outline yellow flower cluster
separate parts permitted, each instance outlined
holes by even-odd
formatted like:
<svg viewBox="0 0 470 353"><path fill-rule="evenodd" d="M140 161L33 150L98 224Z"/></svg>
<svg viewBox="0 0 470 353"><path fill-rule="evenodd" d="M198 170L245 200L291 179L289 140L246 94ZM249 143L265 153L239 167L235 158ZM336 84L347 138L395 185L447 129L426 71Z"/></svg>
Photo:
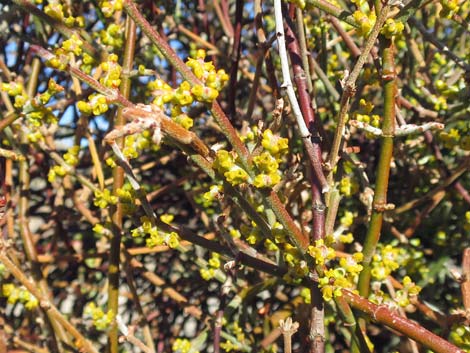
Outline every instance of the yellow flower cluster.
<svg viewBox="0 0 470 353"><path fill-rule="evenodd" d="M84 53L82 56L82 60L80 65L80 69L85 73L90 74L93 68L94 68L95 60L92 56L87 53Z"/></svg>
<svg viewBox="0 0 470 353"><path fill-rule="evenodd" d="M68 150L64 155L64 160L69 168L65 166L59 165L55 165L49 170L48 175L48 181L51 182L55 181L57 176L62 177L66 175L69 169L75 167L79 161L78 157L80 150L80 146L71 146Z"/></svg>
<svg viewBox="0 0 470 353"><path fill-rule="evenodd" d="M200 269L200 274L203 279L207 281L211 280L211 279L215 278L216 274L216 271L220 269L221 263L220 258L220 254L213 252L215 253L212 253L211 257L208 262L208 266Z"/></svg>
<svg viewBox="0 0 470 353"><path fill-rule="evenodd" d="M460 129L452 128L448 131L444 131L440 133L439 137L443 144L445 148L452 149L457 146L461 148L462 150L466 151L470 151L470 135L467 134L470 130L468 127L462 126ZM464 134L462 137L461 130Z"/></svg>
<svg viewBox="0 0 470 353"><path fill-rule="evenodd" d="M257 188L269 188L274 186L280 182L281 178L279 168L279 162L288 149L288 139L274 135L270 129L263 131L261 144L265 150L253 158L254 164L258 172L254 179L251 179L248 173L238 163L238 159L235 153L224 150L217 151L213 166L219 173L223 175L229 183L235 186L244 183L248 183L253 185Z"/></svg>
<svg viewBox="0 0 470 353"><path fill-rule="evenodd" d="M118 63L118 57L115 53L108 56L107 61L100 64L100 67L104 73L100 79L100 83L107 87L114 89L119 87L121 81L120 77L122 72L122 67Z"/></svg>
<svg viewBox="0 0 470 353"><path fill-rule="evenodd" d="M363 260L363 254L358 252L339 259L339 266L326 269L319 280L319 284L322 291L323 298L327 301L331 300L333 297L342 295L342 289L348 289L353 290L355 287L355 280L364 267L360 264ZM336 258L336 253L333 248L325 244L324 239L316 240L314 245L308 246L307 253L314 258L316 265L323 266L327 264L330 261Z"/></svg>
<svg viewBox="0 0 470 353"><path fill-rule="evenodd" d="M397 22L392 18L388 18L383 26L380 33L385 36L385 37L390 39L402 33L404 29L404 24L401 22Z"/></svg>
<svg viewBox="0 0 470 353"><path fill-rule="evenodd" d="M397 291L394 299L399 306L404 307L408 306L410 303L410 298L414 297L418 297L417 296L421 290L421 287L417 285L413 282L409 276L405 276L402 283L403 284L403 288Z"/></svg>
<svg viewBox="0 0 470 353"><path fill-rule="evenodd" d="M230 332L232 339L228 339L224 342L220 344L221 348L225 350L226 352L237 351L241 351L242 345L246 339L245 334L243 330L239 325L238 322L234 322L231 324L227 325L227 331Z"/></svg>
<svg viewBox="0 0 470 353"><path fill-rule="evenodd" d="M106 0L104 1L100 1L100 8L103 14L106 18L109 18L113 16L116 11L121 11L123 6L122 4L122 0Z"/></svg>
<svg viewBox="0 0 470 353"><path fill-rule="evenodd" d="M367 124L370 124L371 126L379 128L381 120L380 116L375 114L371 114L374 108L374 105L370 102L369 102L364 99L360 99L359 104L359 109L353 113L353 119L363 122Z"/></svg>
<svg viewBox="0 0 470 353"><path fill-rule="evenodd" d="M325 244L323 239L320 239L315 241L315 245L310 245L307 250L307 253L314 258L316 264L319 265L323 266L326 262L335 258L336 257L336 253L334 249L326 245Z"/></svg>
<svg viewBox="0 0 470 353"><path fill-rule="evenodd" d="M335 297L338 297L342 295L342 290L345 289L354 290L355 286L355 278L359 272L363 267L356 262L363 259L359 256L359 252L348 259L346 260L349 264L348 269L342 267L336 268L332 268L325 271L323 276L319 280L319 285L321 289L323 297L325 301L329 301Z"/></svg>
<svg viewBox="0 0 470 353"><path fill-rule="evenodd" d="M216 157L214 161L213 166L220 174L224 175L227 181L234 186L243 183L248 182L249 176L247 172L241 167L236 163L237 157L235 153L231 153L225 150L220 150L216 152Z"/></svg>
<svg viewBox="0 0 470 353"><path fill-rule="evenodd" d="M282 138L278 136L273 134L273 132L269 129L265 129L262 135L262 139L261 143L265 150L266 150L273 156L278 159L284 155L288 150L288 138Z"/></svg>
<svg viewBox="0 0 470 353"><path fill-rule="evenodd" d="M69 39L65 40L62 44L62 48L68 53L73 53L74 55L79 56L82 52L83 41L80 40L76 34L73 34Z"/></svg>
<svg viewBox="0 0 470 353"><path fill-rule="evenodd" d="M110 327L114 320L115 316L112 310L110 310L105 313L102 308L96 306L95 302L89 302L85 308L84 313L87 316L91 317L93 324L97 330L105 330Z"/></svg>
<svg viewBox="0 0 470 353"><path fill-rule="evenodd" d="M355 180L348 176L344 176L340 181L339 184L339 191L340 191L342 195L349 196L356 194L359 190L359 186L356 180Z"/></svg>
<svg viewBox="0 0 470 353"><path fill-rule="evenodd" d="M459 11L460 7L459 6L459 0L439 0L440 4L442 5L442 9L440 15L449 18Z"/></svg>
<svg viewBox="0 0 470 353"><path fill-rule="evenodd" d="M369 11L369 13L367 14L359 10L358 10L353 13L353 17L358 26L358 34L364 37L367 37L375 23L376 19L376 16L374 11Z"/></svg>
<svg viewBox="0 0 470 353"><path fill-rule="evenodd" d="M98 35L100 39L103 44L117 49L122 48L124 41L124 31L123 27L115 23L111 23L104 29L100 31Z"/></svg>
<svg viewBox="0 0 470 353"><path fill-rule="evenodd" d="M38 307L39 303L37 299L27 290L23 287L18 287L11 283L7 283L2 285L2 296L6 297L8 303L13 304L19 302L23 304L27 310L32 310Z"/></svg>
<svg viewBox="0 0 470 353"><path fill-rule="evenodd" d="M109 107L106 96L98 93L92 93L88 98L88 102L82 101L77 101L77 108L83 113L88 114L92 114L96 116L103 114L108 111Z"/></svg>
<svg viewBox="0 0 470 353"><path fill-rule="evenodd" d="M116 195L119 199L124 214L133 214L136 210L137 208L135 202L136 197L135 192L135 191L130 184L131 183L125 183L122 188L118 188L116 191Z"/></svg>
<svg viewBox="0 0 470 353"><path fill-rule="evenodd" d="M371 274L376 280L381 281L385 280L392 272L399 268L402 255L402 251L398 248L392 246L389 244L384 246L379 247L373 257Z"/></svg>
<svg viewBox="0 0 470 353"><path fill-rule="evenodd" d="M151 144L151 140L152 138L150 130L146 130L141 133L129 135L124 138L124 143L123 154L128 160L139 157L139 152L151 146L158 150L160 146L155 144Z"/></svg>
<svg viewBox="0 0 470 353"><path fill-rule="evenodd" d="M155 97L151 103L163 109L166 104L169 104L171 118L186 129L193 127L193 119L187 115L186 108L195 102L210 103L217 98L218 94L223 88L228 80L228 76L224 70L216 70L212 62L204 62L205 54L205 50L197 50L194 58L189 58L185 64L191 69L198 79L203 83L193 86L189 82L184 80L174 89L162 79L158 79L151 81L147 84L147 90ZM140 67L138 72L144 72L146 68Z"/></svg>
<svg viewBox="0 0 470 353"><path fill-rule="evenodd" d="M205 206L209 206L213 201L220 198L222 194L223 191L223 187L218 185L211 185L209 191L203 194L203 198L205 203Z"/></svg>
<svg viewBox="0 0 470 353"><path fill-rule="evenodd" d="M141 226L132 230L131 233L132 237L145 237L146 242L146 246L150 248L161 245L166 245L173 249L177 248L180 244L180 238L176 232L172 232L168 233L158 229L151 221L147 216L143 216L140 220L141 220ZM160 216L160 220L165 223L169 224L173 219L173 215L164 214Z"/></svg>
<svg viewBox="0 0 470 353"><path fill-rule="evenodd" d="M195 349L193 349L190 340L183 338L177 338L173 344L172 347L172 351L175 353L199 353L199 351Z"/></svg>
<svg viewBox="0 0 470 353"><path fill-rule="evenodd" d="M47 5L44 8L44 12L49 16L58 21L63 22L66 26L70 27L77 26L83 28L85 25L85 19L83 16L79 16L75 17L71 14L70 9L67 5L64 9L64 5L58 0L49 0ZM35 0L35 4L42 4L43 0Z"/></svg>
<svg viewBox="0 0 470 353"><path fill-rule="evenodd" d="M111 191L107 189L101 190L95 190L94 193L94 205L102 209L103 209L109 206L107 205L113 205L117 204L118 200L118 197L111 194Z"/></svg>
<svg viewBox="0 0 470 353"><path fill-rule="evenodd" d="M38 93L32 100L28 95L22 83L18 82L2 83L0 90L7 92L6 93L10 96L14 97L14 107L23 114L25 118L28 138L32 143L44 139L39 129L44 124L53 124L57 123L57 119L52 112L51 108L45 106L53 96L63 92L64 88L56 83L53 79L49 79L47 89L42 93Z"/></svg>
<svg viewBox="0 0 470 353"><path fill-rule="evenodd" d="M206 52L201 49L196 52L195 58L189 58L186 63L186 64L192 71L198 79L202 81L203 85L196 85L191 89L191 93L195 96L196 100L209 103L216 99L219 93L225 85L229 78L228 74L223 69L217 70L216 69L211 61L205 62Z"/></svg>

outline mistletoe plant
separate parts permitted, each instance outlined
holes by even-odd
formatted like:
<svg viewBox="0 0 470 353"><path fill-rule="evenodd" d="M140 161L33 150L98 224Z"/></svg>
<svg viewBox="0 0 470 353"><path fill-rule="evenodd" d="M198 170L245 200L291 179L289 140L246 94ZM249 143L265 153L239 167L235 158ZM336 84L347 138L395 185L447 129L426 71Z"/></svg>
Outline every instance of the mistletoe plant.
<svg viewBox="0 0 470 353"><path fill-rule="evenodd" d="M323 0L283 1L109 1L15 0L1 5L0 102L1 170L0 312L4 329L0 334L0 351L19 350L38 352L262 352L375 352L470 352L470 178L468 86L470 79L468 33L469 1Z"/></svg>

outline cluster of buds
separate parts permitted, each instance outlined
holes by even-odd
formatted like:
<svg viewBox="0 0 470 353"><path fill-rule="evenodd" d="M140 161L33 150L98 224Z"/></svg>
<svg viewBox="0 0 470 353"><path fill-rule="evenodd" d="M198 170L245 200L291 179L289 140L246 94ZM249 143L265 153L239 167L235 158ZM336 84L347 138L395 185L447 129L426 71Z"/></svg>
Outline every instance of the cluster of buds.
<svg viewBox="0 0 470 353"><path fill-rule="evenodd" d="M221 264L220 255L217 253L213 252L210 259L209 258L208 263L206 267L201 268L199 272L201 276L204 280L208 281L216 277L217 273L220 269Z"/></svg>
<svg viewBox="0 0 470 353"><path fill-rule="evenodd" d="M397 304L402 307L406 307L411 304L410 303L410 299L412 298L416 298L420 292L421 291L421 287L417 285L413 282L409 276L405 276L402 282L402 288L397 291L394 299Z"/></svg>
<svg viewBox="0 0 470 353"><path fill-rule="evenodd" d="M77 165L79 161L78 157L80 150L80 146L71 146L68 150L63 157L66 165L55 165L50 168L48 175L48 181L52 183L58 177L64 177L70 169Z"/></svg>
<svg viewBox="0 0 470 353"><path fill-rule="evenodd" d="M216 170L225 177L228 182L234 186L244 183L249 181L249 176L247 172L237 163L237 156L233 151L232 153L224 150L217 151L215 160L213 165Z"/></svg>
<svg viewBox="0 0 470 353"><path fill-rule="evenodd" d="M44 11L47 15L60 22L63 22L66 26L71 27L78 27L83 28L85 25L85 17L81 16L74 17L71 12L69 7L67 5L65 8L62 2L58 0L49 0L47 5L44 6ZM36 0L37 5L42 3L42 0Z"/></svg>
<svg viewBox="0 0 470 353"><path fill-rule="evenodd" d="M349 273L341 267L337 268L332 268L325 271L323 276L319 280L319 285L321 289L323 298L325 301L329 301L335 297L338 297L342 295L342 289L348 289L354 291L355 286L354 275Z"/></svg>
<svg viewBox="0 0 470 353"><path fill-rule="evenodd" d="M120 11L121 11L123 7L122 0L107 0L103 1L100 1L100 8L103 14L106 18L109 18L113 16L115 12Z"/></svg>
<svg viewBox="0 0 470 353"><path fill-rule="evenodd" d="M73 34L69 39L65 40L62 44L62 49L63 49L68 53L72 53L76 56L77 56L81 55L82 51L83 41L75 34Z"/></svg>
<svg viewBox="0 0 470 353"><path fill-rule="evenodd" d="M103 94L97 93L93 93L88 97L88 101L77 101L77 108L83 113L88 114L92 114L96 116L103 114L108 111L109 107L107 99Z"/></svg>
<svg viewBox="0 0 470 353"><path fill-rule="evenodd" d="M105 313L102 308L97 306L94 302L91 302L86 305L84 312L84 315L90 317L96 329L102 331L108 329L114 321L115 315L111 309Z"/></svg>
<svg viewBox="0 0 470 353"><path fill-rule="evenodd" d="M357 277L364 267L360 264L363 260L363 254L359 252L340 258L337 266L333 266L325 270L323 274L319 279L319 283L323 297L327 302L334 297L342 295L342 289L354 290ZM328 244L325 244L324 240L320 239L315 242L315 245L308 246L307 253L314 258L316 264L320 266L324 266L328 264L337 257L336 251Z"/></svg>
<svg viewBox="0 0 470 353"><path fill-rule="evenodd" d="M373 257L371 274L373 278L379 281L385 280L391 273L399 268L403 255L404 251L402 251L398 248L388 244L389 245L379 247Z"/></svg>
<svg viewBox="0 0 470 353"><path fill-rule="evenodd" d="M103 209L109 206L107 205L113 205L117 204L118 200L117 196L113 195L109 189L105 189L101 190L98 189L94 191L94 205L102 209Z"/></svg>
<svg viewBox="0 0 470 353"><path fill-rule="evenodd" d="M381 123L381 119L379 115L375 114L371 114L375 106L370 102L368 102L364 99L360 99L359 104L359 109L352 114L352 119L362 122L362 123L370 125L376 128L379 128Z"/></svg>
<svg viewBox="0 0 470 353"><path fill-rule="evenodd" d="M244 331L242 327L236 321L225 326L225 321L224 326L226 327L226 331L234 338L232 339L228 339L220 344L221 348L226 352L237 351L242 351L242 344L246 341L246 336Z"/></svg>
<svg viewBox="0 0 470 353"><path fill-rule="evenodd" d="M203 84L192 87L191 92L194 96L196 100L209 103L216 99L219 93L225 85L229 78L228 74L223 69L217 70L216 69L211 61L205 62L206 52L201 49L196 52L195 58L189 58L185 64L191 69L194 74Z"/></svg>
<svg viewBox="0 0 470 353"><path fill-rule="evenodd" d="M102 44L112 47L117 49L122 47L124 42L124 31L122 27L114 23L111 23L104 29L99 32L99 37Z"/></svg>
<svg viewBox="0 0 470 353"><path fill-rule="evenodd" d="M172 232L168 233L161 230L156 227L146 215L141 218L141 226L132 230L131 233L132 237L144 237L146 242L146 246L150 248L161 245L166 245L173 249L177 248L180 244L180 238L176 232ZM168 224L172 221L174 216L165 214L159 217L161 221Z"/></svg>
<svg viewBox="0 0 470 353"><path fill-rule="evenodd" d="M401 22L397 22L392 18L388 18L390 19L387 19L384 25L381 30L381 34L385 36L386 38L390 39L402 33L404 29L404 24Z"/></svg>
<svg viewBox="0 0 470 353"><path fill-rule="evenodd" d="M441 15L449 18L459 11L460 7L459 6L459 0L440 0L439 2L442 6Z"/></svg>
<svg viewBox="0 0 470 353"><path fill-rule="evenodd" d="M199 353L199 351L198 351L192 347L191 341L185 338L176 338L172 346L172 351L175 353Z"/></svg>
<svg viewBox="0 0 470 353"><path fill-rule="evenodd" d="M45 124L53 124L57 123L57 119L52 112L51 108L45 106L50 100L54 96L64 91L62 86L58 85L53 79L49 79L47 88L43 93L39 93L31 99L28 95L22 83L18 82L2 83L1 90L5 91L9 96L14 97L14 107L21 112L25 119L26 125L28 131L27 135L30 142L36 142L43 139L42 135L39 128Z"/></svg>
<svg viewBox="0 0 470 353"><path fill-rule="evenodd" d="M11 283L6 283L2 285L2 296L6 297L9 304L15 304L18 302L22 303L27 310L32 310L38 307L39 303L37 299L24 287L18 287Z"/></svg>
<svg viewBox="0 0 470 353"><path fill-rule="evenodd" d="M262 135L261 145L265 149L261 153L253 158L254 164L258 172L256 176L252 179L246 170L238 163L238 159L235 153L224 150L217 151L216 157L214 163L214 167L220 174L224 175L225 179L231 184L235 186L244 183L248 183L258 188L269 188L274 186L280 182L280 177L279 164L282 156L288 151L288 139L274 135L270 129L266 129Z"/></svg>
<svg viewBox="0 0 470 353"><path fill-rule="evenodd" d="M376 16L374 11L369 11L368 15L362 11L358 10L353 13L353 17L355 21L358 26L358 34L364 37L367 37L370 32L376 21Z"/></svg>
<svg viewBox="0 0 470 353"><path fill-rule="evenodd" d="M466 151L470 151L470 137L468 134L469 129L464 126L460 129L452 128L448 131L444 131L440 133L439 137L443 144L445 148L452 149L458 145L462 150ZM461 135L461 131L465 132L464 136Z"/></svg>
<svg viewBox="0 0 470 353"><path fill-rule="evenodd" d="M118 63L118 56L115 54L110 54L105 62L101 63L100 67L104 73L100 79L100 83L107 87L112 89L118 89L121 82L120 76L121 78L122 68Z"/></svg>

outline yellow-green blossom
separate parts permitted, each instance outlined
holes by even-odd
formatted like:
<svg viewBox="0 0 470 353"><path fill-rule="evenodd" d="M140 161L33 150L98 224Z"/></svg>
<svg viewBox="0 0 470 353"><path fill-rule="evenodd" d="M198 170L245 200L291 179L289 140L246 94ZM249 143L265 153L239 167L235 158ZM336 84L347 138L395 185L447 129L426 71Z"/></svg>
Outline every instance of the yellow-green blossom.
<svg viewBox="0 0 470 353"><path fill-rule="evenodd" d="M327 261L335 258L336 254L335 250L332 248L325 245L323 239L320 239L315 241L315 246L310 245L307 250L308 253L314 258L317 265L324 265Z"/></svg>
<svg viewBox="0 0 470 353"><path fill-rule="evenodd" d="M85 308L84 314L91 317L93 324L97 330L104 330L110 327L110 326L114 320L115 316L112 310L110 310L105 313L101 308L96 306L95 302L89 302Z"/></svg>
<svg viewBox="0 0 470 353"><path fill-rule="evenodd" d="M274 135L270 129L266 129L263 133L262 138L262 145L272 156L278 157L283 154L287 152L288 148L288 142L287 138L282 138L278 136Z"/></svg>

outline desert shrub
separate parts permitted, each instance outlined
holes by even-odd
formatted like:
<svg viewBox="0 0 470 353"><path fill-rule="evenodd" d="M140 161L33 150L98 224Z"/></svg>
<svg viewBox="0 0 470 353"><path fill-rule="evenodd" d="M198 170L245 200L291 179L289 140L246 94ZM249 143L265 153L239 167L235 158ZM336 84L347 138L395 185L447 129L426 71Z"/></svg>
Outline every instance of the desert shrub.
<svg viewBox="0 0 470 353"><path fill-rule="evenodd" d="M470 2L464 1L252 1L104 1L16 0L2 3L0 53L1 219L0 265L2 330L0 347L38 352L87 351L206 352L305 352L460 352L470 350L469 314L470 232L468 83L470 77L468 33Z"/></svg>

